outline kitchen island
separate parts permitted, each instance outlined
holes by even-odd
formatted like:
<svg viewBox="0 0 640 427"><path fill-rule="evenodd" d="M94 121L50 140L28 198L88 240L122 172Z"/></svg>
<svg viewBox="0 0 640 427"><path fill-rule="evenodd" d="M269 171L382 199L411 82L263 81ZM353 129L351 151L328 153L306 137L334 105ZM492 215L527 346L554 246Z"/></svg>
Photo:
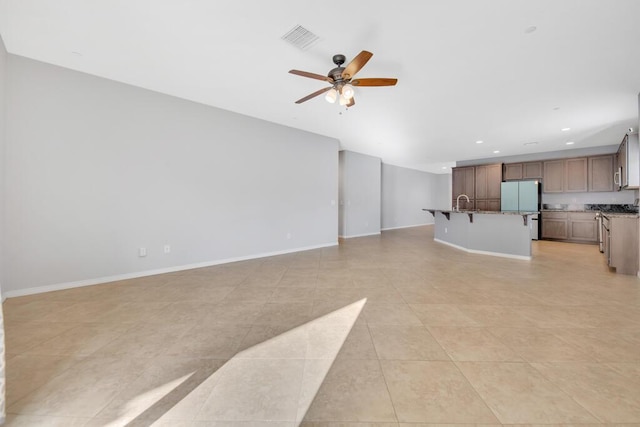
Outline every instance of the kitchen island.
<svg viewBox="0 0 640 427"><path fill-rule="evenodd" d="M423 210L431 213L434 217L435 222L434 241L442 243L463 250L467 252L527 260L531 259L531 217L539 212L456 210L441 210L424 208Z"/></svg>

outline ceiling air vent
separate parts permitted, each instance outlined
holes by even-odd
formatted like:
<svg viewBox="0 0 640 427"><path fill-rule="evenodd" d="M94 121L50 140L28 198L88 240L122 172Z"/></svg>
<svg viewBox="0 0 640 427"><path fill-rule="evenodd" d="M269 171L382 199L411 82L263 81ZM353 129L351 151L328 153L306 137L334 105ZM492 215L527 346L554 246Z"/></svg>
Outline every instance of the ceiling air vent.
<svg viewBox="0 0 640 427"><path fill-rule="evenodd" d="M296 47L302 50L306 50L319 40L319 36L316 35L307 29L300 25L297 25L289 31L284 35L281 38Z"/></svg>

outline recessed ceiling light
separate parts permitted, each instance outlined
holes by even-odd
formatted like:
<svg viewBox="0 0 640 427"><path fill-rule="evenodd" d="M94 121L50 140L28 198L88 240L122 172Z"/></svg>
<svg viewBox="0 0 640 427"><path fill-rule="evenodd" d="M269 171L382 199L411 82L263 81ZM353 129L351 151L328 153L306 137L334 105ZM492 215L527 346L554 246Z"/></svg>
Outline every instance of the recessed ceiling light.
<svg viewBox="0 0 640 427"><path fill-rule="evenodd" d="M525 28L524 31L527 35L528 34L535 32L537 29L537 27L532 25Z"/></svg>
<svg viewBox="0 0 640 427"><path fill-rule="evenodd" d="M536 145L539 143L536 141L530 141L532 142L527 142L522 145L526 145L524 146L528 145Z"/></svg>
<svg viewBox="0 0 640 427"><path fill-rule="evenodd" d="M572 141L568 141L567 143L566 141L566 145L572 145L576 143Z"/></svg>
<svg viewBox="0 0 640 427"><path fill-rule="evenodd" d="M485 141L479 140L478 140L477 139L476 144L481 144Z"/></svg>
<svg viewBox="0 0 640 427"><path fill-rule="evenodd" d="M568 127L565 128L562 128L561 131L566 132L564 131L569 131L572 129Z"/></svg>
<svg viewBox="0 0 640 427"><path fill-rule="evenodd" d="M496 154L500 153L500 151L498 150L494 150L493 153Z"/></svg>
<svg viewBox="0 0 640 427"><path fill-rule="evenodd" d="M444 169L446 169L448 168L444 166L440 169L446 170Z"/></svg>

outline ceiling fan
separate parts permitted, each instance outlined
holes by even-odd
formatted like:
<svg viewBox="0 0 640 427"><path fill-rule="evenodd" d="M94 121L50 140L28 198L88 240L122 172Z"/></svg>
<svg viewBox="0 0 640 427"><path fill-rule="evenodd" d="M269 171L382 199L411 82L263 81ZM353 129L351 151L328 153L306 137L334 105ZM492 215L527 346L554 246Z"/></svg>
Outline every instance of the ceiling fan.
<svg viewBox="0 0 640 427"><path fill-rule="evenodd" d="M348 107L355 105L354 94L354 86L393 86L397 83L397 79L393 78L371 78L353 79L354 75L366 64L373 55L371 52L363 50L345 67L341 66L346 62L346 57L341 54L334 55L332 59L334 63L337 67L333 69L325 76L318 74L297 70L290 70L289 73L306 77L326 81L332 85L321 89L294 102L300 104L326 92L325 98L328 102L333 103L339 98L339 103Z"/></svg>

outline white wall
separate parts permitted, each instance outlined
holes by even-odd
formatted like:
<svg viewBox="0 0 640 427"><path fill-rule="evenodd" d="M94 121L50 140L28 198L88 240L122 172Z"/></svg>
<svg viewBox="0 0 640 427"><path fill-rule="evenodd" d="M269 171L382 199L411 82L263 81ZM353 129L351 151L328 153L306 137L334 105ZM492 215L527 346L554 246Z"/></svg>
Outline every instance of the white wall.
<svg viewBox="0 0 640 427"><path fill-rule="evenodd" d="M434 182L433 183L433 193L435 196L434 204L436 209L448 210L452 208L452 173L446 174L437 174Z"/></svg>
<svg viewBox="0 0 640 427"><path fill-rule="evenodd" d="M342 150L339 154L339 189L338 193L339 203L338 233L339 236L344 236L346 232L345 213L344 203L345 185L345 156Z"/></svg>
<svg viewBox="0 0 640 427"><path fill-rule="evenodd" d="M0 37L0 295L2 295L4 264L4 246L5 238L4 234L5 188L4 184L6 167L5 162L6 131L5 118L6 94L5 83L7 72L7 53L1 35Z"/></svg>
<svg viewBox="0 0 640 427"><path fill-rule="evenodd" d="M340 225L339 236L344 237L352 237L376 234L380 234L381 214L381 162L379 158L349 151L340 151L340 164L341 168L340 187L340 200L339 221Z"/></svg>
<svg viewBox="0 0 640 427"><path fill-rule="evenodd" d="M599 192L577 193L542 193L542 204L575 204L579 205L588 204L633 204L636 197L636 190L623 190L618 192Z"/></svg>
<svg viewBox="0 0 640 427"><path fill-rule="evenodd" d="M332 139L23 58L9 54L7 88L6 217L5 289L15 295L29 292L31 288L95 282L99 279L155 271L337 244L338 140ZM147 257L138 257L138 247L147 247ZM171 254L162 253L164 244L171 244Z"/></svg>
<svg viewBox="0 0 640 427"><path fill-rule="evenodd" d="M433 217L430 213L422 211L423 208L442 209L447 209L450 190L448 184L447 175L440 176L435 174L386 164L382 164L382 229L393 229L434 223Z"/></svg>
<svg viewBox="0 0 640 427"><path fill-rule="evenodd" d="M4 159L5 143L5 105L6 99L5 92L5 88L7 53L2 39L0 36L0 304L4 298L2 288L3 281L4 263L3 248L5 240L4 235L4 201L5 197L4 184L4 179L5 163ZM5 422L5 357L4 320L2 306L0 305L0 426Z"/></svg>

